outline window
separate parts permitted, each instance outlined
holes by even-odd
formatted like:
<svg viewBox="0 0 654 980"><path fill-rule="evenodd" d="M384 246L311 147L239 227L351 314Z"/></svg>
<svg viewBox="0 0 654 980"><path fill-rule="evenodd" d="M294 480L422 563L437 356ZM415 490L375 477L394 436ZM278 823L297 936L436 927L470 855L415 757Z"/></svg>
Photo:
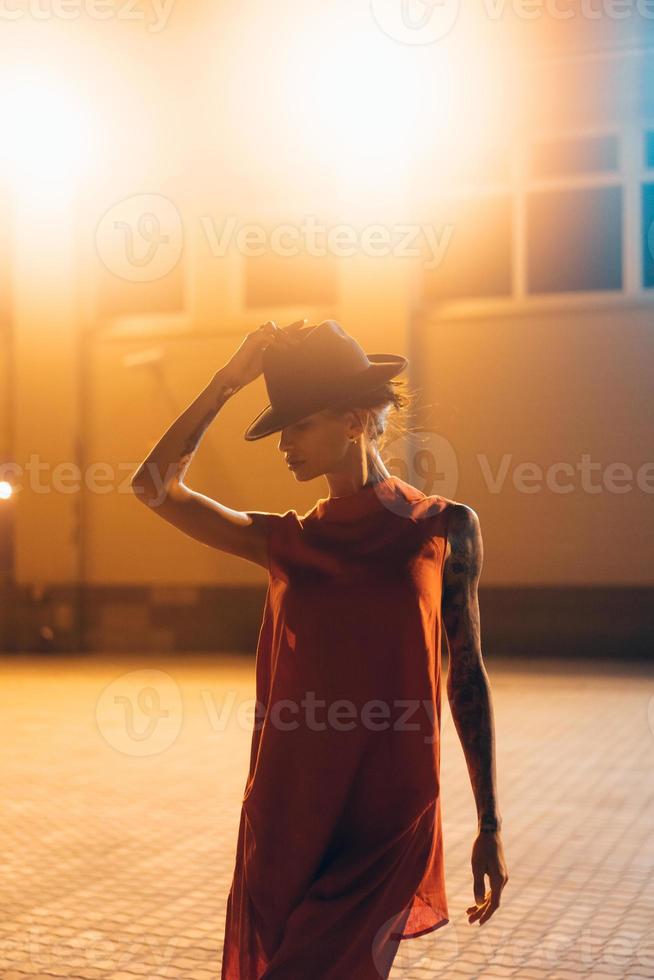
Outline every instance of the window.
<svg viewBox="0 0 654 980"><path fill-rule="evenodd" d="M442 250L438 264L431 269L427 263L434 263L434 255L423 247L422 258L424 274L424 299L428 302L446 301L451 299L508 296L511 292L511 200L508 194L453 201L442 204L437 211L438 221L432 223Z"/></svg>
<svg viewBox="0 0 654 980"><path fill-rule="evenodd" d="M614 134L576 139L564 139L541 141L533 144L530 148L529 173L531 177L541 178L597 172L612 172L618 170L618 140Z"/></svg>
<svg viewBox="0 0 654 980"><path fill-rule="evenodd" d="M552 306L601 301L609 305L637 300L654 301L654 125L650 116L620 127L618 132L596 131L528 134L514 141L509 180L499 184L456 186L456 182L437 191L447 203L434 206L433 235L438 241L439 262L430 264L423 259L420 270L425 304L447 303L446 314L468 315L471 310L505 309L508 303ZM448 239L443 226L449 222L453 230ZM430 247L422 246L423 257Z"/></svg>
<svg viewBox="0 0 654 980"><path fill-rule="evenodd" d="M644 166L646 169L650 169L654 168L654 130L652 131L646 131L644 135Z"/></svg>
<svg viewBox="0 0 654 980"><path fill-rule="evenodd" d="M118 277L109 271L98 261L96 285L97 309L99 317L114 317L144 314L173 313L183 312L185 308L184 269L183 257L171 271L162 277L151 281L136 282Z"/></svg>
<svg viewBox="0 0 654 980"><path fill-rule="evenodd" d="M622 288L622 188L617 186L531 192L527 194L527 269L529 293L554 293L571 291L618 290Z"/></svg>

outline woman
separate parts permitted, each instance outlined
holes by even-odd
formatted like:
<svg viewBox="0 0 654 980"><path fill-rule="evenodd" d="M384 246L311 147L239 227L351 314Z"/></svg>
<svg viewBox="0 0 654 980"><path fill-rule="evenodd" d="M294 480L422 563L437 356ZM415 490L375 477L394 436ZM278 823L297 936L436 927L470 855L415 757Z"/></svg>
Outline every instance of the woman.
<svg viewBox="0 0 654 980"><path fill-rule="evenodd" d="M474 905L467 909L470 922L486 923L497 908L507 879L495 785L494 725L489 684L481 656L477 586L482 564L482 542L477 514L469 507L436 495L429 496L389 473L379 453L389 410L407 405L394 378L408 363L400 354L367 355L335 320L308 327L301 320L281 330L271 321L251 333L200 395L169 428L132 478L133 491L164 519L201 542L259 564L270 573L256 656L257 716L252 735L250 765L242 803L234 875L227 902L222 980L377 980L388 975L400 940L431 932L449 921L444 875L440 801L441 620L449 647L448 699L466 757L476 804L479 828L472 847ZM280 431L279 447L298 482L325 475L330 491L306 515L235 511L186 487L183 478L204 431L231 395L263 373L271 402L245 430L248 441Z"/></svg>

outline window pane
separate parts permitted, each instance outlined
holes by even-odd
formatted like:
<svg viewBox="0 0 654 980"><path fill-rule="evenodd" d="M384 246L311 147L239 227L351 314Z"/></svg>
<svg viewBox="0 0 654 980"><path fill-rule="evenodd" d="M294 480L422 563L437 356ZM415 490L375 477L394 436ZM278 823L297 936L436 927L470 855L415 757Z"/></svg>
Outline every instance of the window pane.
<svg viewBox="0 0 654 980"><path fill-rule="evenodd" d="M423 277L423 298L427 302L484 297L507 296L511 294L511 200L507 195L454 202L443 202L438 210L439 220L432 223L432 229L438 244L431 242L430 247L422 247Z"/></svg>
<svg viewBox="0 0 654 980"><path fill-rule="evenodd" d="M528 291L532 293L553 293L571 291L615 290L622 288L622 187L601 187L586 189L531 193L527 195L527 247Z"/></svg>
<svg viewBox="0 0 654 980"><path fill-rule="evenodd" d="M646 168L654 168L654 131L646 131L644 135L645 139L644 151L645 159L644 164Z"/></svg>
<svg viewBox="0 0 654 980"><path fill-rule="evenodd" d="M644 184L642 188L642 226L643 284L644 288L654 288L654 184Z"/></svg>
<svg viewBox="0 0 654 980"><path fill-rule="evenodd" d="M542 178L564 175L593 172L609 172L618 170L618 141L616 136L599 136L576 139L542 141L533 144L530 149L530 162L529 171L531 176Z"/></svg>
<svg viewBox="0 0 654 980"><path fill-rule="evenodd" d="M338 259L332 256L315 256L303 254L287 256L269 253L259 256L245 256L245 307L250 308L275 306L313 304L332 304L338 301Z"/></svg>

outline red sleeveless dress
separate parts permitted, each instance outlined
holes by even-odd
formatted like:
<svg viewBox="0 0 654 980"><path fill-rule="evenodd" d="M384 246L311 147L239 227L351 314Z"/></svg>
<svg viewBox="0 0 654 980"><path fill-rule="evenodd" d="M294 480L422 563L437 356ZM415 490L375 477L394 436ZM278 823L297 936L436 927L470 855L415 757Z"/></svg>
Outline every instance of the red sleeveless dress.
<svg viewBox="0 0 654 980"><path fill-rule="evenodd" d="M432 931L449 922L445 886L440 801L441 664L440 660L442 580L448 520L454 501L427 495L395 476L346 496L322 499L303 517L293 510L265 515L269 523L269 580L256 654L256 717L253 727L249 772L242 802L234 873L227 904L221 979L226 980L374 980L387 977L400 941Z"/></svg>

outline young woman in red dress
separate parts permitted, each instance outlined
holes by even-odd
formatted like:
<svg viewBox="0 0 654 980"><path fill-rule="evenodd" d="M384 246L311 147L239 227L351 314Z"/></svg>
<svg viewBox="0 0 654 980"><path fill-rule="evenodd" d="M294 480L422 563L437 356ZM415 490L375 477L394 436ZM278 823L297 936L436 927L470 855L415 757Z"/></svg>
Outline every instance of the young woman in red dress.
<svg viewBox="0 0 654 980"><path fill-rule="evenodd" d="M391 381L409 362L398 354L366 354L335 320L308 327L301 320L281 330L271 320L250 334L205 389L165 433L132 478L133 491L161 517L198 541L263 566L268 572L268 586L256 654L257 715L252 734L250 764L243 795L233 878L228 898L221 976L223 980L374 980L387 977L401 940L419 936L448 924L440 802L441 636L444 631L449 653L447 696L466 759L477 808L478 832L472 845L473 905L467 909L470 922L486 923L496 910L507 878L496 789L493 709L488 677L482 660L477 589L483 557L479 518L470 507L438 495L428 495L388 472L380 454L389 410L407 407L401 382ZM270 402L245 431L247 441L280 432L279 448L299 483L324 475L330 492L305 514L234 510L185 486L184 476L203 434L228 399L263 372Z"/></svg>

